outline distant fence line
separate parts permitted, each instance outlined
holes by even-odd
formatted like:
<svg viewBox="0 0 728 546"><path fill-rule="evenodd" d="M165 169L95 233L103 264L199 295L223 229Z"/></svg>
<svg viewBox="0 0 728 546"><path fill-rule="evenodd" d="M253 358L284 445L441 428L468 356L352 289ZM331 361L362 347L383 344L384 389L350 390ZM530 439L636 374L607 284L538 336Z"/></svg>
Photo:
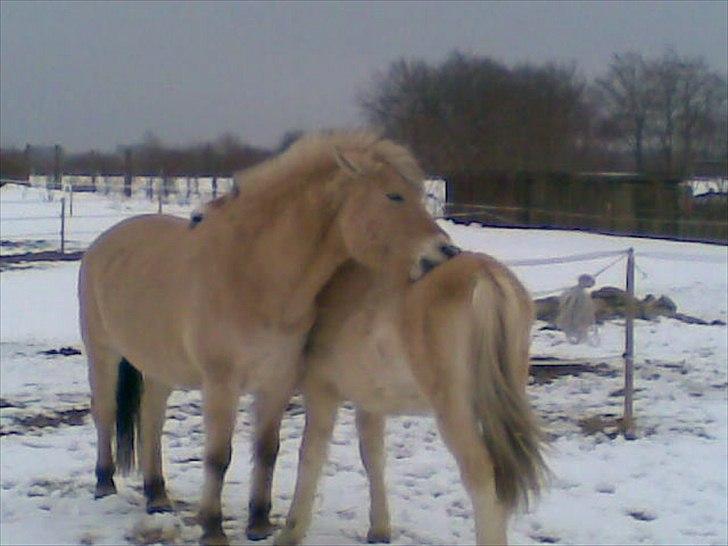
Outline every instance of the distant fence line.
<svg viewBox="0 0 728 546"><path fill-rule="evenodd" d="M470 173L454 172L441 179L425 180L428 207L435 216L460 222L475 222L490 226L578 229L607 234L666 237L680 240L728 244L728 194L721 192L725 185L721 179L718 184L702 183L712 191L693 197L695 188L684 182L641 177L637 175L593 174L572 175L548 173L544 174ZM89 175L63 175L58 181L54 175L32 175L25 183L33 187L64 190L68 191L72 215L74 192L94 191L106 194L140 195L159 202L158 209L175 195L180 204L194 198L204 201L228 192L234 186L232 177Z"/></svg>
<svg viewBox="0 0 728 546"><path fill-rule="evenodd" d="M689 241L728 243L728 193L723 179L712 182L660 178L630 173L517 173L454 171L446 174L448 203L444 216L460 221L473 221L494 226L582 229L599 233L666 237Z"/></svg>

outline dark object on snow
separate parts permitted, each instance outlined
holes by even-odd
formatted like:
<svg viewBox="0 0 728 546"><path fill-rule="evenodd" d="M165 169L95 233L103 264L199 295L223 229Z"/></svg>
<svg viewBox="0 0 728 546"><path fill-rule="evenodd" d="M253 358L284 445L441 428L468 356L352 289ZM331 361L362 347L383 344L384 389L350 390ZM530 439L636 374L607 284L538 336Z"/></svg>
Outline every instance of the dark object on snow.
<svg viewBox="0 0 728 546"><path fill-rule="evenodd" d="M63 356L71 356L83 354L80 351L72 347L63 347L59 349L51 349L39 352L41 353L38 354L42 354L50 356L60 355Z"/></svg>
<svg viewBox="0 0 728 546"><path fill-rule="evenodd" d="M601 323L605 321L625 317L629 308L633 309L634 317L643 320L654 320L661 316L676 319L690 324L709 325L726 325L723 321L718 320L708 321L677 312L677 305L668 297L663 295L658 298L651 294L647 295L643 300L629 296L623 289L607 286L591 292L591 296L595 309L595 315L597 323ZM537 319L555 324L559 313L559 298L554 296L535 300Z"/></svg>

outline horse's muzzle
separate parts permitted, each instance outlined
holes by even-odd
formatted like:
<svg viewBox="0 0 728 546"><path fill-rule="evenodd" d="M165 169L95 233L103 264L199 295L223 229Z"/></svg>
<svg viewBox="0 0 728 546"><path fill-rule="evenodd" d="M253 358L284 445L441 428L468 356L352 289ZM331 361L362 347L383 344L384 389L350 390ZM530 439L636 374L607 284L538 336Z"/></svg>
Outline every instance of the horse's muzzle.
<svg viewBox="0 0 728 546"><path fill-rule="evenodd" d="M417 281L440 264L448 260L457 255L461 252L460 248L448 242L445 242L434 246L430 252L425 254L419 258L416 265L409 274L412 281Z"/></svg>

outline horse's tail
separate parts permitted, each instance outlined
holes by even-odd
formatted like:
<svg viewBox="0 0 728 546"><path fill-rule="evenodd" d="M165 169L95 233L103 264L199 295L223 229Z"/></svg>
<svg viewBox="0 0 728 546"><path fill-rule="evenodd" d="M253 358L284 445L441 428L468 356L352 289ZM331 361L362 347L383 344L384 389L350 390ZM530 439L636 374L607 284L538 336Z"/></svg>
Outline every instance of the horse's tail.
<svg viewBox="0 0 728 546"><path fill-rule="evenodd" d="M513 508L521 502L527 505L530 494L537 494L547 471L541 451L543 435L529 404L525 391L528 374L530 330L533 319L533 305L527 292L513 274L498 264L489 264L477 281L473 294L473 308L478 342L475 363L475 404L476 416L480 423L483 441L493 463L498 497L506 506Z"/></svg>
<svg viewBox="0 0 728 546"><path fill-rule="evenodd" d="M135 440L139 424L139 414L143 383L143 378L140 372L126 359L121 360L118 370L118 380L116 394L116 459L117 467L122 475L126 475L135 467Z"/></svg>

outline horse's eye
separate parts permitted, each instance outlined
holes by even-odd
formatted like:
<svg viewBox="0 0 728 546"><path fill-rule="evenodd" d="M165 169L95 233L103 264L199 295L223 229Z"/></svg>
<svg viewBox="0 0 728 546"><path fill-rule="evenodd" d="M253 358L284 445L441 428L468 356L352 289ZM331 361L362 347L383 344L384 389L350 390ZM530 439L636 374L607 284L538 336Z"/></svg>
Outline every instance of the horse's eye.
<svg viewBox="0 0 728 546"><path fill-rule="evenodd" d="M385 196L389 199L396 202L403 202L404 198L401 194L397 193L389 193Z"/></svg>

